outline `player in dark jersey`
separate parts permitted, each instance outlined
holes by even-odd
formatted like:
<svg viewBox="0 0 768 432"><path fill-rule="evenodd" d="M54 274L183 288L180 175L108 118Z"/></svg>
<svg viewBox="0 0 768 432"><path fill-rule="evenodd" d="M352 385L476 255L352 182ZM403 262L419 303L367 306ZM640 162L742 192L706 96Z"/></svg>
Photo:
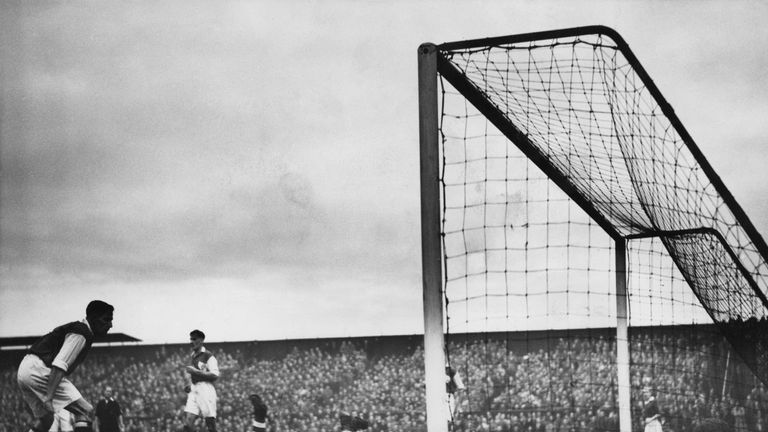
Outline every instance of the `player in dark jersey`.
<svg viewBox="0 0 768 432"><path fill-rule="evenodd" d="M460 392L465 389L465 386L458 371L449 365L446 365L445 373L446 387L447 410L448 420L452 423L456 418L457 411L459 400L458 402Z"/></svg>
<svg viewBox="0 0 768 432"><path fill-rule="evenodd" d="M252 432L266 432L266 427L267 407L260 395L256 394L252 394L248 397L253 407Z"/></svg>
<svg viewBox="0 0 768 432"><path fill-rule="evenodd" d="M36 421L29 431L44 432L48 430L53 422L55 412L65 409L75 415L75 432L90 432L94 408L67 378L85 359L96 336L105 336L112 327L114 307L100 300L94 300L89 303L86 309L86 318L81 321L73 321L55 328L33 344L19 366L17 380L22 394Z"/></svg>
<svg viewBox="0 0 768 432"><path fill-rule="evenodd" d="M643 402L642 413L644 421L644 432L662 432L662 423L661 414L655 394L655 393L652 387L650 378L646 377L643 381L644 386L642 390L643 396Z"/></svg>
<svg viewBox="0 0 768 432"><path fill-rule="evenodd" d="M192 426L197 416L204 417L206 427L209 432L216 432L216 413L217 395L213 384L218 378L220 373L217 361L211 352L207 351L203 345L205 334L199 330L193 330L190 334L190 342L193 348L191 363L185 367L186 372L190 375L191 385L187 386L188 392L185 409L186 413L184 431L189 432L193 430Z"/></svg>

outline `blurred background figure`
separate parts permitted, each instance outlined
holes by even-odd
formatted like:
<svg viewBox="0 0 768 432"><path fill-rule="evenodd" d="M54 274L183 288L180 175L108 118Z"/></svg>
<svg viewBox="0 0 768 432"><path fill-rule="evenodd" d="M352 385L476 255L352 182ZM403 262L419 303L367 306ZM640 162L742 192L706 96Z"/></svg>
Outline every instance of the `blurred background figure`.
<svg viewBox="0 0 768 432"><path fill-rule="evenodd" d="M250 394L249 399L253 408L252 431L255 432L266 432L266 427L267 407L260 395L256 394Z"/></svg>
<svg viewBox="0 0 768 432"><path fill-rule="evenodd" d="M341 432L354 432L368 429L369 423L365 420L359 417L346 414L340 414Z"/></svg>
<svg viewBox="0 0 768 432"><path fill-rule="evenodd" d="M95 414L94 430L98 432L120 432L124 429L121 406L115 398L112 387L107 386L104 390L104 396L97 404Z"/></svg>

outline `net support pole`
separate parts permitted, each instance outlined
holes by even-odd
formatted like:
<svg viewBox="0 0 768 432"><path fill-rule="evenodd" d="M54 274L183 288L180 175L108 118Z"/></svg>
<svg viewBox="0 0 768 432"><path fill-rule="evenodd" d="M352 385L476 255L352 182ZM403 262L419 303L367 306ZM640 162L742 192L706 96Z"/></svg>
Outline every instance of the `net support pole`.
<svg viewBox="0 0 768 432"><path fill-rule="evenodd" d="M424 347L427 432L447 432L448 428L445 401L445 364L442 291L442 268L440 222L439 144L438 117L437 56L436 46L432 44L423 44L418 49L419 132L420 144L421 225L424 329Z"/></svg>
<svg viewBox="0 0 768 432"><path fill-rule="evenodd" d="M631 400L630 363L628 329L628 308L626 254L626 240L622 238L616 240L615 246L616 284L616 302L617 324L616 344L617 352L617 369L619 424L621 432L631 432Z"/></svg>

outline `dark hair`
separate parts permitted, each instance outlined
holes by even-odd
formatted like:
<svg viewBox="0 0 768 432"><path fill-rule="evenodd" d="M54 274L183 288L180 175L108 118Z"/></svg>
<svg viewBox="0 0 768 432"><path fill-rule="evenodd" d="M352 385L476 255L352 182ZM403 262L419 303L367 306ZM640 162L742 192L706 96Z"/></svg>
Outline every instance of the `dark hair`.
<svg viewBox="0 0 768 432"><path fill-rule="evenodd" d="M86 318L99 318L106 314L114 311L114 307L106 302L99 300L93 300L87 305L86 312Z"/></svg>
<svg viewBox="0 0 768 432"><path fill-rule="evenodd" d="M205 339L205 334L201 331L196 329L190 332L190 337L195 338Z"/></svg>

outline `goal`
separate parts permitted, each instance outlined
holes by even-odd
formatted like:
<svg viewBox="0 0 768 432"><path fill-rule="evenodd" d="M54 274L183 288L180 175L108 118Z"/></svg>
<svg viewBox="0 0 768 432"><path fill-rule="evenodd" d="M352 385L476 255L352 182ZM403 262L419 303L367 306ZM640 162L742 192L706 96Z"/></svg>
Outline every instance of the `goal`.
<svg viewBox="0 0 768 432"><path fill-rule="evenodd" d="M705 418L722 417L743 430L764 430L768 411L768 246L695 144L672 109L619 34L606 27L594 26L423 46L418 47L421 168L421 194L427 426L429 431L637 430L657 421L665 430L688 431ZM465 387L447 395L446 365L458 372Z"/></svg>

